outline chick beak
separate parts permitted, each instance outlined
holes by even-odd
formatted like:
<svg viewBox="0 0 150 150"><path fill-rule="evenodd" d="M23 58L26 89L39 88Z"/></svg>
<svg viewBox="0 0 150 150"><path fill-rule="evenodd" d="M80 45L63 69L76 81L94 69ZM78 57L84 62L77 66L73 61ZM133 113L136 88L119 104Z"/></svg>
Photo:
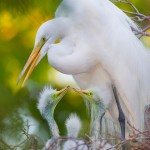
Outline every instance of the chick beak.
<svg viewBox="0 0 150 150"><path fill-rule="evenodd" d="M25 65L18 78L17 84L19 83L22 77L25 73L28 68L29 68L29 69L26 75L24 81L23 79L22 87L24 84L27 80L31 74L35 67L39 62L41 54L40 56L40 52L42 48L45 43L45 40L44 42L42 38L37 44L30 55Z"/></svg>
<svg viewBox="0 0 150 150"><path fill-rule="evenodd" d="M83 90L75 88L72 88L74 91L81 95L86 95L90 92L87 90Z"/></svg>
<svg viewBox="0 0 150 150"><path fill-rule="evenodd" d="M68 86L66 87L61 90L56 92L57 96L59 97L63 97L66 93L70 87L71 86Z"/></svg>

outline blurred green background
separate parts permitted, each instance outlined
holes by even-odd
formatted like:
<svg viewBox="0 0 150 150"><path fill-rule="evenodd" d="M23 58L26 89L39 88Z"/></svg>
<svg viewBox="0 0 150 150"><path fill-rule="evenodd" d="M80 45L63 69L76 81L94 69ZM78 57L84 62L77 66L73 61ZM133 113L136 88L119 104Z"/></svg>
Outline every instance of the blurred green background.
<svg viewBox="0 0 150 150"><path fill-rule="evenodd" d="M47 57L44 58L33 72L30 78L24 87L21 87L21 85L16 85L17 78L25 63L33 47L35 35L37 30L42 23L54 17L54 13L61 0L46 0L40 1L32 0L0 0L0 149L8 149L7 145L16 145L24 139L24 130L28 131L27 130L27 120L30 126L29 130L29 134L34 134L38 136L45 142L50 136L48 126L41 116L37 109L36 110L37 99L39 92L43 87L45 85L51 85L55 88L60 89L67 85L76 86L71 76L64 75L58 72L48 64ZM58 105L55 112L55 118L59 126L61 136L62 135L66 135L66 130L64 124L65 120L71 112L76 112L81 118L83 125L81 134L83 137L85 132L88 133L89 123L89 119L90 119L87 115L85 106L83 101L81 97L70 91ZM143 14L150 15L150 0L131 0ZM124 9L129 9L129 6L122 4L118 6ZM145 43L150 46L150 42L149 38L144 38Z"/></svg>

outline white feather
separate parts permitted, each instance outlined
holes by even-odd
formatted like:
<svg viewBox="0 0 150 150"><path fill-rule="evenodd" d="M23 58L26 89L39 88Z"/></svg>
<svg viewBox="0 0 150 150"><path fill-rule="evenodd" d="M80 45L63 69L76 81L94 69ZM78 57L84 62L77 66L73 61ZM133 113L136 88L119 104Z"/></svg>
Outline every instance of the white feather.
<svg viewBox="0 0 150 150"><path fill-rule="evenodd" d="M51 94L52 94L57 91L50 86L45 86L41 92L39 97L39 101L37 107L41 113L41 115L44 111L47 105L52 102L52 99L50 99Z"/></svg>
<svg viewBox="0 0 150 150"><path fill-rule="evenodd" d="M86 1L86 5L84 0L80 1L71 0L72 6L67 5L75 9L71 12L74 13L76 8L76 17L75 15L70 12L68 17L74 19L74 22L78 23L82 29L79 34L82 35L82 38L78 37L78 41L75 42L76 46L74 56L64 59L62 59L69 63L68 67L67 67L67 63L61 62L61 64L65 64L66 68L78 68L75 66L81 66L77 69L75 69L74 72L70 69L74 75L76 70L77 71L74 77L77 82L81 88L86 88L97 87L100 95L105 103L110 105L109 109L114 118L117 122L117 109L113 109L110 104L115 102L113 99L113 95L111 87L113 83L117 88L119 93L121 104L126 115L126 120L135 125L138 129L143 130L143 112L145 105L150 104L150 95L149 91L150 87L150 80L149 76L150 72L150 64L149 53L146 49L141 42L133 33L131 29L131 26L136 29L138 28L136 24L126 15L118 8L108 0L100 0L102 1L94 0L90 0ZM99 63L99 67L91 69L92 63L96 63L95 62ZM76 57L75 53L78 53L79 60L75 62ZM88 44L88 48L84 48L84 43ZM65 0L61 3L66 3L69 1ZM89 68L84 67L86 63ZM57 64L59 59L57 58Z"/></svg>
<svg viewBox="0 0 150 150"><path fill-rule="evenodd" d="M67 118L66 122L65 122L67 130L67 133L68 137L77 137L81 129L81 122L79 117L75 114L72 114L68 117L70 118Z"/></svg>
<svg viewBox="0 0 150 150"><path fill-rule="evenodd" d="M66 124L67 132L67 136L70 137L74 137L76 138L78 135L80 131L82 125L81 124L80 118L76 115L78 114L71 114L67 119L65 123ZM63 150L72 150L70 149L74 150L78 149L79 150L86 150L88 149L84 142L84 141L76 139L68 139L64 144L63 146Z"/></svg>

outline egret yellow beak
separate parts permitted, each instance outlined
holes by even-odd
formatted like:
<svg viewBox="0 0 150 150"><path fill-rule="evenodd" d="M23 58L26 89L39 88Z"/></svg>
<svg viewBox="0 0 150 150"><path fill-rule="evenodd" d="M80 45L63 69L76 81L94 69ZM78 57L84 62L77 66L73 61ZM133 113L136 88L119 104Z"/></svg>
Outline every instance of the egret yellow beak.
<svg viewBox="0 0 150 150"><path fill-rule="evenodd" d="M36 65L38 64L40 56L40 52L42 48L46 41L43 37L37 44L30 55L25 65L18 78L17 84L19 83L22 77L25 73L28 68L29 68L29 69L26 75L24 80L23 81L22 85L24 85L24 84L27 80L31 74Z"/></svg>

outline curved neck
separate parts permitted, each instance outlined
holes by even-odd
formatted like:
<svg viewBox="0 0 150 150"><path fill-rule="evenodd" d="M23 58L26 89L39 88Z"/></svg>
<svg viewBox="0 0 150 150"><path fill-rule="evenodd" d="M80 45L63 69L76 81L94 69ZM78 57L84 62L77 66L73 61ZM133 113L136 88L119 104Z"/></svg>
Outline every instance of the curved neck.
<svg viewBox="0 0 150 150"><path fill-rule="evenodd" d="M50 129L51 134L52 132L52 136L53 138L57 138L61 135L59 135L59 130L57 124L54 119L53 114L53 110L54 110L52 106L51 108L48 104L47 108L47 112L46 110L44 117L47 121Z"/></svg>
<svg viewBox="0 0 150 150"><path fill-rule="evenodd" d="M56 18L54 19L49 21L48 23L48 27L46 31L48 31L53 35L49 35L51 36L55 35L56 38L61 38L65 36L67 33L68 35L68 33L72 27L72 23L71 22L68 18L64 17L58 17L60 18Z"/></svg>
<svg viewBox="0 0 150 150"><path fill-rule="evenodd" d="M54 119L53 118L49 118L48 123L50 128L50 132L53 134L51 135L55 138L57 138L61 135L59 135L59 130L57 125Z"/></svg>

